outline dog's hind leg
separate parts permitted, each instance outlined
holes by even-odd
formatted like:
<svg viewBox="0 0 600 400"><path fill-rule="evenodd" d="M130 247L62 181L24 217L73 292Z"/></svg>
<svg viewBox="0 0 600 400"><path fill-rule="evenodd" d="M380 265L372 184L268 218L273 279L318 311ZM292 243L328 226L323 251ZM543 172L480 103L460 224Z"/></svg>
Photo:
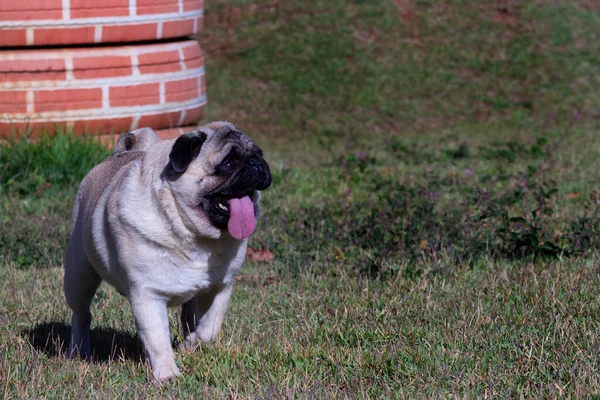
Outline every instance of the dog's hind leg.
<svg viewBox="0 0 600 400"><path fill-rule="evenodd" d="M213 288L205 292L200 293L182 306L181 320L184 332L185 346L189 350L201 342L209 342L216 339L220 332L222 323L227 310L232 291L232 285L225 285Z"/></svg>
<svg viewBox="0 0 600 400"><path fill-rule="evenodd" d="M90 341L90 329L91 317L90 306L94 295L102 279L89 262L82 248L75 248L70 240L67 249L65 260L64 288L66 300L73 313L72 318L71 337L67 357L70 358L78 356L85 358L89 358L91 354Z"/></svg>

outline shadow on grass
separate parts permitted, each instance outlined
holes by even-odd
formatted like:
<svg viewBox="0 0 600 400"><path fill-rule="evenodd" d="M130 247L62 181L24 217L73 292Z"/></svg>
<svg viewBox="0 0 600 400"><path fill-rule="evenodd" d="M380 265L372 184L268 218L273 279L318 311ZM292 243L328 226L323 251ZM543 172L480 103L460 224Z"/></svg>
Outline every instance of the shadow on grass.
<svg viewBox="0 0 600 400"><path fill-rule="evenodd" d="M101 363L110 362L114 360L123 360L144 361L144 356L143 347L137 336L115 330L111 328L95 328L91 330L91 338L92 362ZM51 357L64 356L68 349L71 326L60 322L47 322L39 325L32 329L23 331L30 344L38 351Z"/></svg>

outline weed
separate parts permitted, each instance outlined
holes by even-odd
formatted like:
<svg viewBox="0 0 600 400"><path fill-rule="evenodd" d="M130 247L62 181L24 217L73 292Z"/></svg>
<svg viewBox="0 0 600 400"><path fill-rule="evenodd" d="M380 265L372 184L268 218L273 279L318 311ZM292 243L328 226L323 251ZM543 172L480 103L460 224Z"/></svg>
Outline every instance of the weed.
<svg viewBox="0 0 600 400"><path fill-rule="evenodd" d="M27 139L12 139L0 145L0 246L3 255L10 258L19 266L44 266L60 264L66 244L70 211L77 184L92 167L109 155L109 150L92 138L82 138L69 134L60 134L54 137L43 136L34 142Z"/></svg>
<svg viewBox="0 0 600 400"><path fill-rule="evenodd" d="M0 145L0 194L7 191L11 194L22 196L39 196L48 188L59 189L72 186L78 183L91 168L109 155L109 150L91 137L85 139L79 138L72 134L60 134L52 138L44 135L38 140L18 139L14 138Z"/></svg>
<svg viewBox="0 0 600 400"><path fill-rule="evenodd" d="M556 143L550 143L543 137L531 143L522 143L516 141L496 142L490 147L484 146L474 153L463 140L458 148L418 150L415 143L412 151L397 142L387 150L389 156L416 166L427 165L425 169L409 174L387 168L384 160L362 152L343 157L339 163L341 170L327 185L332 185L335 180L347 186L345 192L319 198L315 204L307 203L285 214L285 219L273 217L284 213L275 200L267 206L266 232L275 237L269 242L264 242L296 268L309 265L322 265L324 269L334 265L346 266L359 275L366 275L380 279L393 277L399 270L393 266L394 260L405 259L411 265L404 271L413 277L433 260L443 259L452 264L477 263L481 258L509 260L581 255L600 248L600 242L594 234L600 227L599 207L592 201L572 210L567 214L559 211L559 191L555 180L546 178L557 168L556 161L546 147L559 151ZM495 179L483 178L473 185L473 168L466 169L464 175L448 178L444 164L449 160L473 163L493 161L499 163L491 174ZM285 173L274 180L278 186L289 187L294 179L294 186L303 185L302 179ZM508 162L521 164L514 172L502 171Z"/></svg>

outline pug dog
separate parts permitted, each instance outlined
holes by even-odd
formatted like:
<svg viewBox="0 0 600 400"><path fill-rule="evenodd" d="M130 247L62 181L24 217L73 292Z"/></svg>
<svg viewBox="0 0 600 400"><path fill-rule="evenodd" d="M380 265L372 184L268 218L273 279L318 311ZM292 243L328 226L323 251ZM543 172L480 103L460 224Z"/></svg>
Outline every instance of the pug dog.
<svg viewBox="0 0 600 400"><path fill-rule="evenodd" d="M271 185L271 172L260 148L245 134L229 122L214 122L172 140L160 140L152 129L145 128L123 135L116 144L114 154L91 170L81 182L72 212L69 240L65 257L64 287L66 300L72 311L72 330L67 357L90 357L90 303L101 281L106 281L129 299L139 336L145 348L155 380L162 382L180 374L171 345L167 307L182 306L181 318L186 348L192 348L199 343L214 340L218 335L231 297L234 280L245 258L248 238L254 231L259 213L260 192Z"/></svg>

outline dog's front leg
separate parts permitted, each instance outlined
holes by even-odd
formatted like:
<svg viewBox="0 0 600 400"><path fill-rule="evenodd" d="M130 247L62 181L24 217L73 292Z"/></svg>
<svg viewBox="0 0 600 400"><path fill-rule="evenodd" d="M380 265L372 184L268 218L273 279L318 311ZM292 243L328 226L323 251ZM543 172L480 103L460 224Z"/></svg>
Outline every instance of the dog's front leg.
<svg viewBox="0 0 600 400"><path fill-rule="evenodd" d="M183 305L181 318L184 332L185 342L185 347L189 350L201 342L209 342L217 338L228 307L229 302L232 292L232 285L223 285L214 287L205 292L200 293L192 299Z"/></svg>
<svg viewBox="0 0 600 400"><path fill-rule="evenodd" d="M168 313L166 301L162 299L155 299L150 293L143 294L138 293L130 295L130 301L135 320L137 331L145 347L152 369L153 376L157 381L162 382L181 374L175 363L173 350L171 345L169 329Z"/></svg>

